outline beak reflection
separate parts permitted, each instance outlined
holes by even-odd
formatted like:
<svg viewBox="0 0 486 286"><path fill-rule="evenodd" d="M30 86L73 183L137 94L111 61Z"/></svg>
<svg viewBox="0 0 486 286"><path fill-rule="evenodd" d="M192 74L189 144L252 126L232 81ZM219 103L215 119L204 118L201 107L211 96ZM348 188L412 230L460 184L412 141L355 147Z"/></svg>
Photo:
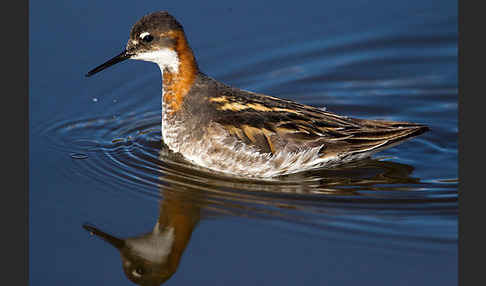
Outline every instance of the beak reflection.
<svg viewBox="0 0 486 286"><path fill-rule="evenodd" d="M102 231L95 227L90 225L85 224L84 223L83 228L90 232L93 235L95 235L101 238L109 243L113 246L120 250L124 247L125 243L125 241L121 239L115 237L109 234Z"/></svg>

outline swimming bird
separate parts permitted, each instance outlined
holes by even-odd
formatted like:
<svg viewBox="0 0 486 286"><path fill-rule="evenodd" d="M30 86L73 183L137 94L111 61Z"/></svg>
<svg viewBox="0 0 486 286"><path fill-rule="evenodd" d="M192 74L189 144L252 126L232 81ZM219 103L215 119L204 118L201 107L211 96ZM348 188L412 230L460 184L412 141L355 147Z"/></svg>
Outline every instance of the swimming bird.
<svg viewBox="0 0 486 286"><path fill-rule="evenodd" d="M127 59L143 60L156 63L162 72L162 140L173 151L182 154L184 158L193 163L216 171L240 176L259 177L271 177L299 172L320 167L329 167L368 157L377 152L393 146L427 131L426 125L404 122L359 119L343 116L314 107L292 101L229 86L212 78L200 71L195 57L180 23L165 10L146 15L134 24L130 32L129 39L124 51L110 60L88 72L85 76L91 76L108 67Z"/></svg>

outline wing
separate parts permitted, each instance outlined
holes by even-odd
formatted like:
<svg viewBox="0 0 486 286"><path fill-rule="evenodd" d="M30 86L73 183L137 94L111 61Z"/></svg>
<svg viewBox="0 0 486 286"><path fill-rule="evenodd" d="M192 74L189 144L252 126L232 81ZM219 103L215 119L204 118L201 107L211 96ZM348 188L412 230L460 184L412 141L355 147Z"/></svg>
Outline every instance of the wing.
<svg viewBox="0 0 486 286"><path fill-rule="evenodd" d="M217 97L208 98L214 109L212 121L223 127L229 135L248 145L252 146L262 153L268 153L275 154L281 150L296 151L321 146L322 155L334 155L338 153L351 153L371 151L375 149L381 149L387 146L410 137L415 136L426 131L428 127L411 123L400 122L356 119L342 116L313 107L282 99L237 89L221 91Z"/></svg>

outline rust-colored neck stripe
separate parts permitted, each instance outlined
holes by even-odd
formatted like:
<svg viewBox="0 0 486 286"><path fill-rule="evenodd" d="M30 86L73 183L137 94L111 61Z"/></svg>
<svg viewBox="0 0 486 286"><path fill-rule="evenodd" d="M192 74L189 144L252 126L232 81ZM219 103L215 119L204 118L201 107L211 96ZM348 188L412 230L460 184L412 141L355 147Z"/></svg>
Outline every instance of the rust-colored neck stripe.
<svg viewBox="0 0 486 286"><path fill-rule="evenodd" d="M176 40L176 44L174 49L178 56L179 62L179 68L177 73L166 68L163 72L163 90L164 94L163 99L164 105L168 108L167 113L171 114L177 111L181 108L183 100L191 88L195 80L198 71L198 67L194 56L191 49L188 44L183 31L170 31L168 35Z"/></svg>

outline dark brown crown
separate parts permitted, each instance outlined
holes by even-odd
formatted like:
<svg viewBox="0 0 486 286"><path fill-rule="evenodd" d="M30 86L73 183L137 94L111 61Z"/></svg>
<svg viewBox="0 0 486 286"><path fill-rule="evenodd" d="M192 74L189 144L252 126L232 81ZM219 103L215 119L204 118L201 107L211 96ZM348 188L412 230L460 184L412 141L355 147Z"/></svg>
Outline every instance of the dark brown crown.
<svg viewBox="0 0 486 286"><path fill-rule="evenodd" d="M132 29L130 33L130 38L136 39L140 33L148 31L152 33L162 33L173 30L183 30L182 25L171 15L166 11L157 11L149 14L143 17L133 25Z"/></svg>

